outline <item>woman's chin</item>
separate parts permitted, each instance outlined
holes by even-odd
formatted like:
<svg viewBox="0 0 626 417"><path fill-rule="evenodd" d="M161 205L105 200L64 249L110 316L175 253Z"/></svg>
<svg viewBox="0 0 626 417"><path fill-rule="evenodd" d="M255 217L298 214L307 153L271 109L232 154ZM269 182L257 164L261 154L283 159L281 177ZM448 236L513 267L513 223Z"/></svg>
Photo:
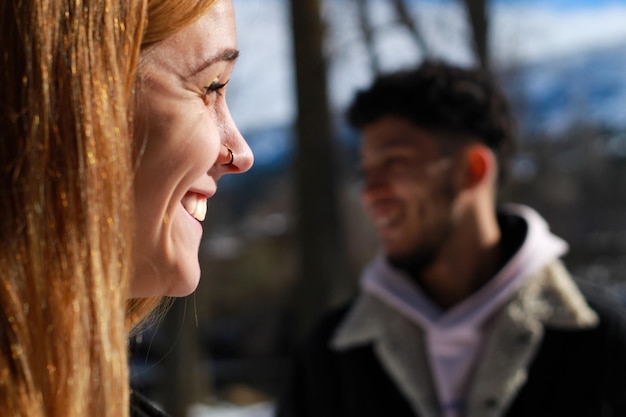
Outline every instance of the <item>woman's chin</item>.
<svg viewBox="0 0 626 417"><path fill-rule="evenodd" d="M193 263L175 268L169 268L168 272L159 272L152 270L151 273L137 273L131 284L131 298L144 298L164 296L177 297L182 297L187 296L194 292L198 286L200 278L200 268L197 260Z"/></svg>
<svg viewBox="0 0 626 417"><path fill-rule="evenodd" d="M162 295L173 297L184 297L189 295L193 293L197 288L199 284L200 276L199 269L198 271L197 277L180 279L173 282L171 287Z"/></svg>

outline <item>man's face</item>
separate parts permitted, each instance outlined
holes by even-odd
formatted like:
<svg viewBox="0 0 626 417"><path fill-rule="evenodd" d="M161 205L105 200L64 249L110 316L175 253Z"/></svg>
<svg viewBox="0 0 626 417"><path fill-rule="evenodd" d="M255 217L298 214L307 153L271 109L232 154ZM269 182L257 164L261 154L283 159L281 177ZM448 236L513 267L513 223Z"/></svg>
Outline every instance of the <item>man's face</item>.
<svg viewBox="0 0 626 417"><path fill-rule="evenodd" d="M364 206L376 229L389 259L397 263L425 267L431 262L450 235L454 227L454 206L457 193L453 178L454 167L450 156L442 155L437 136L419 128L403 118L391 116L386 116L366 126L362 131L361 164L364 182L362 197Z"/></svg>

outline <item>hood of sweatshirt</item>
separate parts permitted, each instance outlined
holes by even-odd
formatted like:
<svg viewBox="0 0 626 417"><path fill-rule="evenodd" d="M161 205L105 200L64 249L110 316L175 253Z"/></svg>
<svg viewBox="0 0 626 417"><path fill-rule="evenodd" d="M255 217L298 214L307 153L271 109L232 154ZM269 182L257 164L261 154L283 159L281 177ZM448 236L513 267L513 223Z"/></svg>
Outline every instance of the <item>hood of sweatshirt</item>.
<svg viewBox="0 0 626 417"><path fill-rule="evenodd" d="M568 246L566 242L550 232L547 222L534 210L526 206L510 204L502 207L503 215L520 217L526 224L527 230L524 240L519 248L510 258L493 278L472 295L449 310L443 311L425 295L407 274L389 265L383 253L379 253L364 270L361 276L361 285L363 290L384 302L426 330L433 329L443 330L455 328L457 332L477 326L483 321L496 309L510 299L519 287L535 272L568 252Z"/></svg>
<svg viewBox="0 0 626 417"><path fill-rule="evenodd" d="M407 274L390 266L381 252L364 270L361 277L363 291L378 299L422 329L424 335L425 353L428 358L439 405L439 414L445 417L457 417L464 414L467 406L467 394L470 390L471 376L477 364L489 331L489 318L496 314L506 302L514 297L518 289L536 272L566 253L568 249L566 242L551 233L545 220L531 208L518 205L508 205L501 208L503 236L516 232L506 229L508 224L524 222L526 231L524 238L520 245L496 274L476 292L449 310L443 311L426 296Z"/></svg>

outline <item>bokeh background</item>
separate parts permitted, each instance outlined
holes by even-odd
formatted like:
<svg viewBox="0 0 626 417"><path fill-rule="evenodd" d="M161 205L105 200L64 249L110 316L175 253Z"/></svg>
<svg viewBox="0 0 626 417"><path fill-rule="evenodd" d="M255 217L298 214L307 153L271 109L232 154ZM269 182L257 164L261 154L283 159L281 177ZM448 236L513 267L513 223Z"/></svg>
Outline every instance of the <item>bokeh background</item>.
<svg viewBox="0 0 626 417"><path fill-rule="evenodd" d="M247 174L224 179L210 204L200 256L203 274L199 288L194 295L176 301L163 320L139 333L131 342L133 382L175 416L270 415L285 374L289 349L324 310L345 300L357 289L359 271L378 246L360 207L356 162L358 138L343 122L344 108L358 89L366 87L376 74L414 65L429 57L464 65L481 65L495 74L511 101L519 119L519 146L512 177L500 200L532 205L548 220L553 231L570 242L570 252L564 259L577 278L598 282L623 297L622 283L626 280L626 35L626 0L234 0L237 16L240 57L228 88L228 99L233 116L256 155L255 165Z"/></svg>

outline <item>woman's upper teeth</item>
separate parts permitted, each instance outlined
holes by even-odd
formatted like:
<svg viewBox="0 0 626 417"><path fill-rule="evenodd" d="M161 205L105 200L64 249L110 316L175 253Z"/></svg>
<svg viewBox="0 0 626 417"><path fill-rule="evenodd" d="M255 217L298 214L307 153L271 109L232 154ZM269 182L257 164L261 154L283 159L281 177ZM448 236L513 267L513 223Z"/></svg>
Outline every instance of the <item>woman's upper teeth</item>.
<svg viewBox="0 0 626 417"><path fill-rule="evenodd" d="M207 211L207 198L198 194L194 193L187 193L183 198L181 202L186 211L197 220L202 221L205 219Z"/></svg>

